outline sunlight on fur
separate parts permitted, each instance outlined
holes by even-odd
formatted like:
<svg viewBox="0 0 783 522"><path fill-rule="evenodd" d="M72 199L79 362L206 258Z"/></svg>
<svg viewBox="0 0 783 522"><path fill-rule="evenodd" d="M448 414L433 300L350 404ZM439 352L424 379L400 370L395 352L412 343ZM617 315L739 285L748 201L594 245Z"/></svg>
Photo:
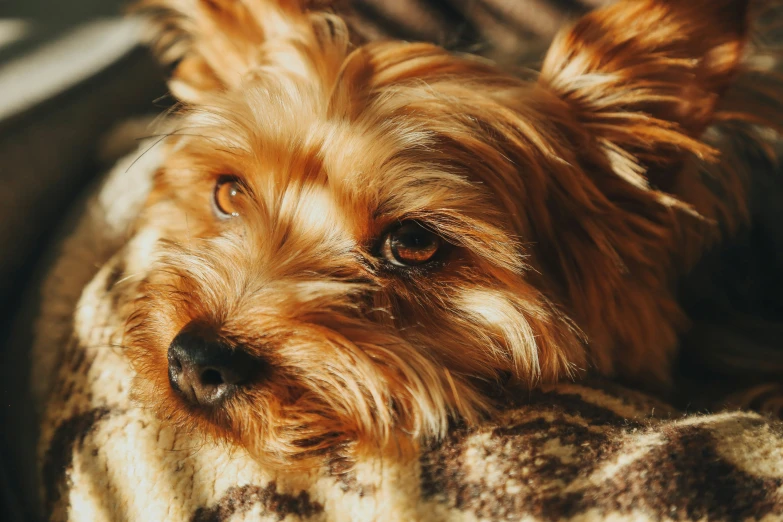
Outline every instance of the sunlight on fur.
<svg viewBox="0 0 783 522"><path fill-rule="evenodd" d="M144 0L139 7L154 20L156 48L164 61L177 62L169 86L181 103L171 115L166 158L135 231L160 236L134 301L128 304L124 346L136 372L135 397L175 423L246 447L254 457L271 466L305 465L334 451L404 451L443 436L452 421L473 423L493 409L499 389L521 389L596 372L652 386L667 386L678 334L688 323L674 296L675 281L711 245L743 221L747 173L735 153L749 141L763 145L765 128L777 131L783 119L780 78L750 65L776 66L774 54L749 37L749 19L763 19L742 0L628 1L593 12L562 31L551 46L538 77L518 78L477 57L453 54L426 43L358 42L331 3L288 0Z"/></svg>

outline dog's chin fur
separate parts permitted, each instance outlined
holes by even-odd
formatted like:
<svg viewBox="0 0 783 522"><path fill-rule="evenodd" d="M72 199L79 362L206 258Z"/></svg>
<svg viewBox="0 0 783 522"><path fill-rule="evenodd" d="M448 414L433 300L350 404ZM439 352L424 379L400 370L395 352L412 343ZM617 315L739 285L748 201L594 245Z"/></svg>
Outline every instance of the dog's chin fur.
<svg viewBox="0 0 783 522"><path fill-rule="evenodd" d="M291 0L145 0L142 5L158 20L161 56L179 62L169 85L182 103L165 161L137 227L161 237L149 271L130 307L124 346L137 373L135 396L174 422L241 445L267 464L291 466L343 447L399 451L444 434L453 418L472 423L494 407L487 390L505 381L528 387L593 371L651 385L666 385L679 331L687 324L674 295L675 282L707 246L742 222L747 174L734 152L748 140L763 142L763 127L774 128L783 118L773 76L748 69L747 2L650 0L621 3L586 16L556 38L537 78L517 78L475 57L453 55L433 45L396 42L353 43L340 16ZM176 334L195 323L264 361L262 374L214 411L189 407L169 388L166 351ZM434 263L409 269L392 266L378 257L378 243L389 228L404 220L417 220L448 243ZM222 175L236 176L244 186L239 216L221 220L211 208L215 184Z"/></svg>

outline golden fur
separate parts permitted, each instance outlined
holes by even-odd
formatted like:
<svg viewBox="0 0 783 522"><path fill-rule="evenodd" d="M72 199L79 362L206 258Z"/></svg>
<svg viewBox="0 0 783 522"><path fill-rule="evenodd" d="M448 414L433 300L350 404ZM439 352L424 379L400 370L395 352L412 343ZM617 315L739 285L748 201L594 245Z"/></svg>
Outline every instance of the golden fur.
<svg viewBox="0 0 783 522"><path fill-rule="evenodd" d="M556 37L537 77L520 79L477 57L457 55L427 43L353 42L344 22L326 3L289 0L143 0L142 7L158 22L157 45L163 59L178 62L169 86L181 103L181 119L138 226L161 237L154 267L141 285L130 313L124 343L137 375L136 396L173 421L240 444L269 465L292 465L338 447L396 450L443 435L453 417L470 423L492 408L491 391L496 384L532 386L593 371L651 385L666 384L679 333L687 323L674 294L675 281L710 243L742 222L747 173L731 151L749 137L763 143L763 130L783 123L777 77L752 71L746 58L762 52L748 42L749 3L735 0L632 0L590 13ZM264 360L270 369L262 382L245 387L217 410L187 407L168 386L166 349L179 331L194 322L211 329L234 346ZM451 245L437 263L403 270L386 265L377 255L377 242L392 225L410 219L424 224ZM218 220L209 208L216 181L229 173L242 181L239 217Z"/></svg>

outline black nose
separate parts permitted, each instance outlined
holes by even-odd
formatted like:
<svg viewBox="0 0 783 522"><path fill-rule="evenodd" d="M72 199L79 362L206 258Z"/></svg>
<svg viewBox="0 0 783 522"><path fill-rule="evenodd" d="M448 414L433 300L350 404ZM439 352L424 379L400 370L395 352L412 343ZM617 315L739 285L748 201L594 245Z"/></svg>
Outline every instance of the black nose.
<svg viewBox="0 0 783 522"><path fill-rule="evenodd" d="M216 406L233 393L239 387L252 381L260 372L261 362L243 350L231 347L219 341L211 340L197 332L183 331L173 340L168 349L169 380L172 388L190 403L205 406Z"/></svg>

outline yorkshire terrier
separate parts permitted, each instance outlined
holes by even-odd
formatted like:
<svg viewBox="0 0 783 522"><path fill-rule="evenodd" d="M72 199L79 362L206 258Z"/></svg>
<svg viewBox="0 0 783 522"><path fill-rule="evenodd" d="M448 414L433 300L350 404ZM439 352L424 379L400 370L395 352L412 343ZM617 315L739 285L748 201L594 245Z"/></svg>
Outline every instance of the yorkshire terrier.
<svg viewBox="0 0 783 522"><path fill-rule="evenodd" d="M676 282L712 244L732 233L745 217L745 196L751 173L737 151L749 141L763 145L783 124L780 82L769 70L776 60L750 38L749 22L757 7L741 0L629 0L589 13L556 36L536 76L521 77L476 56L453 54L433 44L358 40L334 2L310 0L143 0L141 7L158 23L157 47L163 60L175 63L169 87L180 103L175 128L136 230L156 238L148 270L129 309L124 345L136 373L134 396L172 422L245 447L256 459L273 466L300 465L340 447L355 451L410 447L442 437L454 418L471 425L496 407L495 387L528 387L595 373L653 386L669 383L679 333L689 323L676 297Z"/></svg>

